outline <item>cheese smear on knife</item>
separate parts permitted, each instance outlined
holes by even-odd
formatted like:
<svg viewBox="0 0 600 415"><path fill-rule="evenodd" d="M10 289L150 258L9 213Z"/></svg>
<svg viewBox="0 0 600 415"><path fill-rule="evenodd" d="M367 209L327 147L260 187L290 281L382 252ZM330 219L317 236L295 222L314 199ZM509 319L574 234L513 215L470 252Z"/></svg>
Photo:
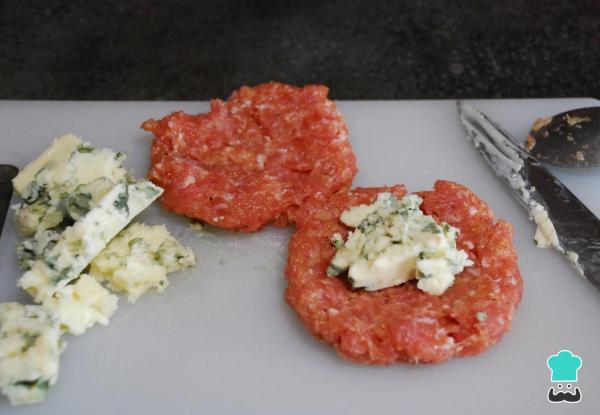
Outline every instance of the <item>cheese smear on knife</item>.
<svg viewBox="0 0 600 415"><path fill-rule="evenodd" d="M560 251L562 250L555 228L548 215L548 213L545 208L538 204L535 204L531 209L533 219L537 226L534 238L536 246L542 248L554 247Z"/></svg>
<svg viewBox="0 0 600 415"><path fill-rule="evenodd" d="M419 209L422 199L416 195L408 195L399 201L391 193L380 193L376 201L369 205L360 205L344 211L340 218L343 223L355 230L349 232L346 242L339 234L332 235L332 243L338 249L327 271L329 275L338 275L346 271L353 287L372 291L395 286L416 278L418 288L432 295L440 295L454 283L455 276L473 263L465 252L456 248L456 240L459 230L445 223L439 224L430 216L425 214Z"/></svg>

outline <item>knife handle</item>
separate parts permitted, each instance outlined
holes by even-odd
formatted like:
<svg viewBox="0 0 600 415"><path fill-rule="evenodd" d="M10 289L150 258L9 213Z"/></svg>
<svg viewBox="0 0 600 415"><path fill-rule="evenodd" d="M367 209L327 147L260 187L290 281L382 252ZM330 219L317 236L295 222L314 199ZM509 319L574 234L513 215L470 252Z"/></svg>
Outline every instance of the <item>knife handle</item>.
<svg viewBox="0 0 600 415"><path fill-rule="evenodd" d="M18 173L18 169L12 165L8 165L0 164L0 237L1 235L5 220L7 211L9 206L13 191L12 180Z"/></svg>

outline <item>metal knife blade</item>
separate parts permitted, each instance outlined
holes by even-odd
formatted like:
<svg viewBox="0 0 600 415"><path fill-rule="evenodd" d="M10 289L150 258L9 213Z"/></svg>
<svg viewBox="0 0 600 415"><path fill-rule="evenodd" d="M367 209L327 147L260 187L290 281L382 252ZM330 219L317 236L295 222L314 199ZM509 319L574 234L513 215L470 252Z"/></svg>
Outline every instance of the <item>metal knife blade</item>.
<svg viewBox="0 0 600 415"><path fill-rule="evenodd" d="M550 173L537 161L531 161L525 164L524 169L531 183L546 204L549 217L555 228L561 245L573 266L597 288L600 289L600 221L569 189Z"/></svg>
<svg viewBox="0 0 600 415"><path fill-rule="evenodd" d="M513 194L530 213L530 217L538 223L539 228L544 218L538 221L540 212L546 213L558 238L553 245L558 250L566 255L577 271L593 284L596 289L600 290L600 221L572 192L520 146L514 138L488 117L472 106L459 101L458 106L460 118L468 133L467 137L479 151L497 175L509 185Z"/></svg>
<svg viewBox="0 0 600 415"><path fill-rule="evenodd" d="M0 165L0 235L1 235L12 194L13 189L12 184L12 179L17 175L18 171L16 167L9 165Z"/></svg>

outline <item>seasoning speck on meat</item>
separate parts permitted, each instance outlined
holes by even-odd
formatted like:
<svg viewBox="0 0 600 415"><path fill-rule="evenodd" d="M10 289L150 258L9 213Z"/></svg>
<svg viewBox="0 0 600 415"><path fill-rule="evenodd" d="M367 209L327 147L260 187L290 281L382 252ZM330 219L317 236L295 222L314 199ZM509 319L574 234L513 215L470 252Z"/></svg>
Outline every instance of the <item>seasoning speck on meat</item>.
<svg viewBox="0 0 600 415"><path fill-rule="evenodd" d="M141 126L155 135L152 150L149 178L165 190L160 200L164 208L223 228L252 232L271 222L278 226L284 226L295 221L295 213L307 197L315 193L326 195L349 188L357 170L345 123L334 102L327 98L328 89L323 86L307 86L303 88L277 83L270 83L252 87L243 87L233 93L227 101L211 100L211 112L195 115L177 112L158 120L148 120Z"/></svg>

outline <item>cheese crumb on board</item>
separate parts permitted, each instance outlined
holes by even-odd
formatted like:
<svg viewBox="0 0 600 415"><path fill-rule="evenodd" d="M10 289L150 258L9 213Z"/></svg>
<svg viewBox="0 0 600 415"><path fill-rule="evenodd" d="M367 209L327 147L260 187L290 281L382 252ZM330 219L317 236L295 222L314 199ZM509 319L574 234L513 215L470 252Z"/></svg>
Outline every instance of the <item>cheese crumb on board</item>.
<svg viewBox="0 0 600 415"><path fill-rule="evenodd" d="M140 223L134 223L123 231L109 243L105 249L92 261L89 273L102 282L108 282L108 287L128 295L128 301L133 303L143 294L151 288L161 293L168 285L167 274L188 268L195 264L195 256L191 250L182 246L168 231L164 225L151 226Z"/></svg>
<svg viewBox="0 0 600 415"><path fill-rule="evenodd" d="M188 222L188 227L192 230L193 230L196 236L200 237L204 236L207 232L205 227L201 221L195 220L190 220L189 224Z"/></svg>
<svg viewBox="0 0 600 415"><path fill-rule="evenodd" d="M376 201L369 205L359 205L344 211L340 217L344 224L355 229L349 232L346 242L339 234L334 234L331 241L337 251L327 271L331 277L347 271L348 277L354 288L363 288L370 291L391 287L416 278L418 288L432 295L440 295L454 283L454 276L473 263L465 252L456 248L456 240L459 230L445 223L439 224L430 216L425 214L419 209L422 199L416 195L408 195L399 201L390 193L380 193Z"/></svg>
<svg viewBox="0 0 600 415"><path fill-rule="evenodd" d="M59 356L65 345L60 338L59 322L44 307L33 305L23 305L16 303L1 303L0 308L0 388L12 404L36 403L44 399L50 387L56 382L59 366Z"/></svg>

